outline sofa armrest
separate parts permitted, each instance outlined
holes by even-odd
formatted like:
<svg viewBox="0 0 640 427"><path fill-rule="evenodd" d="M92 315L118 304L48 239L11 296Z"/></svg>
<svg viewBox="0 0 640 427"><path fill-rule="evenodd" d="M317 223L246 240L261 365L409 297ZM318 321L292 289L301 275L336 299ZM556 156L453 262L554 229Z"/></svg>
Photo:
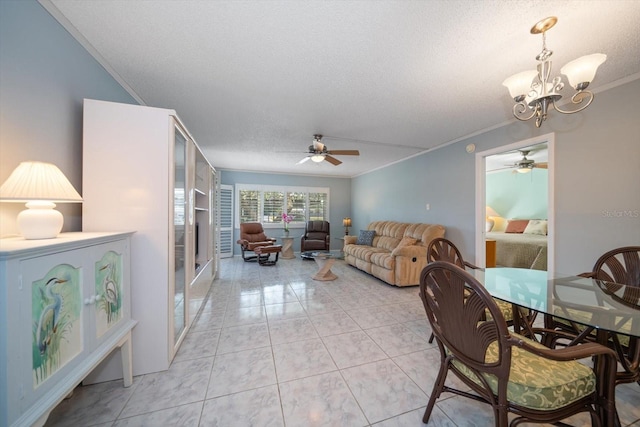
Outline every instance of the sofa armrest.
<svg viewBox="0 0 640 427"><path fill-rule="evenodd" d="M394 249L391 254L394 256L400 256L412 258L423 258L421 257L427 258L427 248L423 246L415 245L409 245L411 246L406 246L399 248Z"/></svg>
<svg viewBox="0 0 640 427"><path fill-rule="evenodd" d="M345 245L350 244L355 244L357 241L358 236L346 235L344 237L344 243Z"/></svg>

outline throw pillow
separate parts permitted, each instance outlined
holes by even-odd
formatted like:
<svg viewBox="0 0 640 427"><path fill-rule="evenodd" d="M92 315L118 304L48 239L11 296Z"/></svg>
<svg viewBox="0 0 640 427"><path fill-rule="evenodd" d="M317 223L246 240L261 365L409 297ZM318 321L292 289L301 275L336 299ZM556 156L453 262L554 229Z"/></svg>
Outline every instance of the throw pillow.
<svg viewBox="0 0 640 427"><path fill-rule="evenodd" d="M530 220L524 231L525 235L526 234L547 235L547 220Z"/></svg>
<svg viewBox="0 0 640 427"><path fill-rule="evenodd" d="M414 245L417 241L417 239L405 236L402 239L396 247L392 252L391 255L397 255L398 251L404 247Z"/></svg>
<svg viewBox="0 0 640 427"><path fill-rule="evenodd" d="M375 230L360 230L360 234L359 235L356 243L357 245L361 245L372 246L374 237L375 235Z"/></svg>
<svg viewBox="0 0 640 427"><path fill-rule="evenodd" d="M507 226L505 230L505 233L523 233L525 229L529 222L529 220L524 219L526 220L509 220Z"/></svg>

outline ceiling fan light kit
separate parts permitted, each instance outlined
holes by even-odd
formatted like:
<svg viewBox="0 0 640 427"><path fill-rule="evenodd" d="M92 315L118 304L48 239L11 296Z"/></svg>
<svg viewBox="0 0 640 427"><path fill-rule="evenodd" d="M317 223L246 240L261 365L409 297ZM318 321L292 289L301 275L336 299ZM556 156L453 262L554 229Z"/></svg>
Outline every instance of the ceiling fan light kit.
<svg viewBox="0 0 640 427"><path fill-rule="evenodd" d="M510 164L505 164L506 168L492 169L493 170L512 169L512 173L516 173L525 174L529 173L535 168L548 169L548 163L544 161L542 162L538 162L534 160L527 157L532 151L527 149L525 150L521 149L517 150L523 157L519 160Z"/></svg>
<svg viewBox="0 0 640 427"><path fill-rule="evenodd" d="M572 114L583 110L589 106L593 100L594 96L592 92L585 90L594 79L597 69L606 59L606 55L599 53L584 56L570 62L561 68L560 72L566 76L569 83L576 91L571 98L571 103L579 107L572 110L561 110L556 104L563 96L559 93L564 87L561 76L556 76L550 81L552 64L550 58L554 52L546 49L546 31L552 28L557 22L557 18L552 16L544 19L535 24L531 29L531 34L542 34L543 43L542 50L536 57L538 61L537 70L530 70L518 73L506 79L503 83L516 103L513 108L513 114L518 120L525 121L535 118L535 126L539 128L544 120L545 122L549 110L553 109L563 114Z"/></svg>
<svg viewBox="0 0 640 427"><path fill-rule="evenodd" d="M343 162L332 156L335 155L346 155L359 156L359 150L328 150L326 145L322 141L323 136L319 134L315 134L314 137L313 144L308 147L308 152L306 157L300 160L297 164L301 164L310 159L316 163L320 163L326 160L328 162L336 166L340 165Z"/></svg>
<svg viewBox="0 0 640 427"><path fill-rule="evenodd" d="M522 166L517 169L517 172L523 174L529 173L532 171L533 167L533 165L529 165L531 166Z"/></svg>

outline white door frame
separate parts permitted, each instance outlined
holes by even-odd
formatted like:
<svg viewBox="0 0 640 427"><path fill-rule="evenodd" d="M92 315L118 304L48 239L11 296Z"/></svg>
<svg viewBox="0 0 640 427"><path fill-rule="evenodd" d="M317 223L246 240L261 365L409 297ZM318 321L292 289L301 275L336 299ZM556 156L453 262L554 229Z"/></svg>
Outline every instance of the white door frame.
<svg viewBox="0 0 640 427"><path fill-rule="evenodd" d="M548 204L547 269L550 273L554 271L555 261L555 233L554 174L555 163L554 159L555 141L555 133L547 134L520 141L507 145L476 153L475 163L476 165L476 205L475 220L476 218L475 249L476 257L475 261L476 265L485 266L486 258L486 248L485 244L486 226L486 157L505 152L521 149L530 146L546 142L548 147Z"/></svg>

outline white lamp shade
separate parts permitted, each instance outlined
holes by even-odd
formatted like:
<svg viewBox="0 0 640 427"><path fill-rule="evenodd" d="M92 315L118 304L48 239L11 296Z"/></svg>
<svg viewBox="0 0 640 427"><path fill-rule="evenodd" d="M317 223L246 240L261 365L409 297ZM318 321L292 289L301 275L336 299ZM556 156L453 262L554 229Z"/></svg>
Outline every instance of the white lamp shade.
<svg viewBox="0 0 640 427"><path fill-rule="evenodd" d="M324 160L324 156L320 154L316 154L310 157L313 162L319 163L323 161Z"/></svg>
<svg viewBox="0 0 640 427"><path fill-rule="evenodd" d="M18 228L24 239L44 239L55 238L61 231L64 219L62 214L55 210L55 202L81 202L82 198L60 170L54 164L39 162L22 162L13 172L0 188L0 201L9 202L26 202L27 209L19 213L17 219Z"/></svg>
<svg viewBox="0 0 640 427"><path fill-rule="evenodd" d="M486 206L486 217L498 217L501 215L495 211L492 207L488 206Z"/></svg>
<svg viewBox="0 0 640 427"><path fill-rule="evenodd" d="M529 70L514 75L506 79L502 84L507 87L512 98L517 98L520 96L525 95L529 93L531 89L531 85L533 80L539 73L535 70Z"/></svg>
<svg viewBox="0 0 640 427"><path fill-rule="evenodd" d="M0 200L12 202L26 202L34 200L43 200L53 202L81 202L82 198L74 188L62 172L54 164L39 162L22 162L12 173L0 188Z"/></svg>
<svg viewBox="0 0 640 427"><path fill-rule="evenodd" d="M606 61L606 55L604 54L597 53L595 54L587 55L579 58L568 63L560 70L567 78L571 86L575 88L581 83L588 83L592 82L599 66Z"/></svg>

